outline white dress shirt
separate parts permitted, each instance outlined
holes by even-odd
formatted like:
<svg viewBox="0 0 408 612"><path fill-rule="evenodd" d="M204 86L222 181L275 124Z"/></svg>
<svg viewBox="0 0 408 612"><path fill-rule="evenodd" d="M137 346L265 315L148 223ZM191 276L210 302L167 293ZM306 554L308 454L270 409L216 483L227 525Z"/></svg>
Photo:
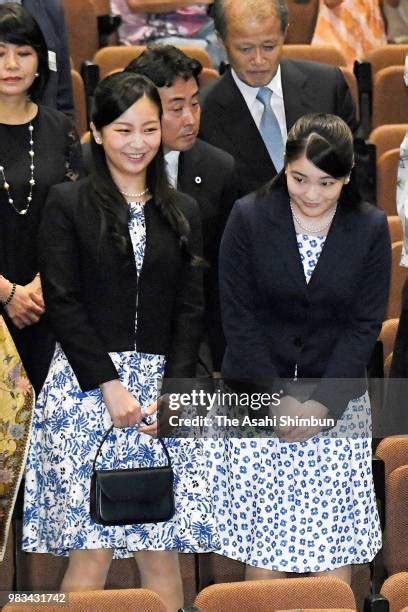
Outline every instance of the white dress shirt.
<svg viewBox="0 0 408 612"><path fill-rule="evenodd" d="M273 79L264 87L271 89L273 93L271 100L271 107L278 121L280 128L284 144L287 138L286 116L285 113L280 67L279 65L277 71ZM264 105L256 97L260 88L250 86L243 82L237 75L233 68L231 74L247 105L249 111L258 129L260 125L262 116L264 109Z"/></svg>
<svg viewBox="0 0 408 612"><path fill-rule="evenodd" d="M178 170L180 151L173 150L168 152L164 154L166 172L171 186L177 189L178 177Z"/></svg>

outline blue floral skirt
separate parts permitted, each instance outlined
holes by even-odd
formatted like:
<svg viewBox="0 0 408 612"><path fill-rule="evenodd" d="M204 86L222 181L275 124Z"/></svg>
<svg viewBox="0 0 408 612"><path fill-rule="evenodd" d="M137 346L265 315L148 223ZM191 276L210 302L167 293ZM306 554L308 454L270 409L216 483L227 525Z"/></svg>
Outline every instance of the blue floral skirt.
<svg viewBox="0 0 408 612"><path fill-rule="evenodd" d="M335 429L302 442L292 443L283 442L276 438L208 439L206 453L221 546L219 553L252 566L270 570L300 573L326 571L350 564L366 563L372 560L381 546L381 532L371 470L371 438L365 436L371 427L370 403L366 395L351 401ZM355 427L354 435L344 437L352 432Z"/></svg>
<svg viewBox="0 0 408 612"><path fill-rule="evenodd" d="M214 550L218 545L206 471L202 440L197 439L165 439L171 456L175 478L174 486L176 509L173 519L162 523L108 527L97 524L91 520L89 510L90 480L93 460L102 437L112 423L99 389L83 393L62 349L57 346L47 379L36 404L26 474L22 549L29 552L47 552L59 555L68 555L71 549L114 549L114 558L125 558L140 550L176 550L180 552L204 552ZM114 430L102 447L102 455L98 460L98 467L102 469L158 466L166 463L159 441L133 427ZM158 384L163 376L165 361L163 356L128 352L111 354L121 380L139 401L142 407L146 407L156 400Z"/></svg>

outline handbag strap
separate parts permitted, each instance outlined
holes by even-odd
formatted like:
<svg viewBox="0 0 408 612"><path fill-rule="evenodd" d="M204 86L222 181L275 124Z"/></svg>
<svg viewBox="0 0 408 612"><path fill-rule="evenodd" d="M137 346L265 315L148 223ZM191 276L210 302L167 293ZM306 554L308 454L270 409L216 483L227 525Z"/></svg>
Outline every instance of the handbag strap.
<svg viewBox="0 0 408 612"><path fill-rule="evenodd" d="M113 424L106 432L103 437L98 447L95 457L93 461L93 466L92 468L94 472L96 467L96 462L99 455L102 447L105 441L114 428ZM167 467L171 467L171 459L167 448L165 444L163 439L161 437L157 437L158 443L159 441L161 445L164 453L167 459Z"/></svg>

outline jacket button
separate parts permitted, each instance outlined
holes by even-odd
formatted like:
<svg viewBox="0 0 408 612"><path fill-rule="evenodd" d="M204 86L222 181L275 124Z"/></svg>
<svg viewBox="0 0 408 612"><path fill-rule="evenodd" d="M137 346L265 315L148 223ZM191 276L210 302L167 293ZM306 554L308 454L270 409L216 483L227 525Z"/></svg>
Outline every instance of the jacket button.
<svg viewBox="0 0 408 612"><path fill-rule="evenodd" d="M297 347L301 347L303 343L301 338L299 337L295 337L293 341L293 344Z"/></svg>

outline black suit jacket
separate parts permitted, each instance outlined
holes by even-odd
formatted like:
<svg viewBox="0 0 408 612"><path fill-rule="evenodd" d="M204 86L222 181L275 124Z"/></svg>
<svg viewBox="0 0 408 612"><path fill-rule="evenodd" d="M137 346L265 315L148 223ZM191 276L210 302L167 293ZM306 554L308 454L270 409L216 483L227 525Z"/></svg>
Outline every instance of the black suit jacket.
<svg viewBox="0 0 408 612"><path fill-rule="evenodd" d="M235 158L240 181L241 196L258 188L272 178L276 172L263 141L244 99L228 70L224 75L202 92L202 109L200 135L202 139L230 153ZM313 62L282 60L280 65L287 129L289 130L298 118L307 113L316 112L324 112L340 115L354 132L357 126L353 101L350 91L339 68Z"/></svg>
<svg viewBox="0 0 408 612"><path fill-rule="evenodd" d="M206 304L205 315L206 331L210 346L214 371L220 371L225 348L225 341L222 329L220 314L218 282L218 255L220 242L224 228L234 202L238 198L237 181L234 159L227 153L201 140L197 139L193 147L189 150L181 153L179 158L178 181L178 188L195 199L199 206L201 216L203 236L203 254L210 267L204 277L205 300Z"/></svg>
<svg viewBox="0 0 408 612"><path fill-rule="evenodd" d="M321 379L312 397L326 405L333 416L339 416L346 407L349 400L362 394L366 388L365 371L381 326L387 302L391 268L389 231L385 214L367 203L355 208L347 208L347 204L339 206L310 282L306 284L286 189L276 189L263 195L251 194L235 203L224 233L220 253L220 285L222 314L227 347L223 365L223 376L229 379L262 383L279 391L282 378L293 379L297 363L299 378ZM335 379L362 379L356 382L337 384Z"/></svg>
<svg viewBox="0 0 408 612"><path fill-rule="evenodd" d="M74 113L72 85L71 78L69 52L67 34L62 0L23 0L23 6L35 19L43 33L48 50L56 53L57 71L50 70L48 80L40 102L44 104L58 109L72 117Z"/></svg>
<svg viewBox="0 0 408 612"><path fill-rule="evenodd" d="M176 378L187 378L195 375L198 349L202 331L201 321L203 310L202 273L181 250L178 238L153 201L145 204L146 245L142 271L138 279L132 245L127 225L127 209L125 205L120 213L126 229L123 236L126 247L122 252L109 236L101 239L101 217L96 207L87 196L88 178L75 183L55 185L50 191L39 236L40 268L47 313L57 339L61 344L83 390L93 389L105 381L119 378L108 352L136 350L141 352L167 355L166 376ZM190 224L189 250L193 253L201 254L201 229L196 203L184 194L179 194L178 204ZM136 304L138 325L135 335Z"/></svg>

